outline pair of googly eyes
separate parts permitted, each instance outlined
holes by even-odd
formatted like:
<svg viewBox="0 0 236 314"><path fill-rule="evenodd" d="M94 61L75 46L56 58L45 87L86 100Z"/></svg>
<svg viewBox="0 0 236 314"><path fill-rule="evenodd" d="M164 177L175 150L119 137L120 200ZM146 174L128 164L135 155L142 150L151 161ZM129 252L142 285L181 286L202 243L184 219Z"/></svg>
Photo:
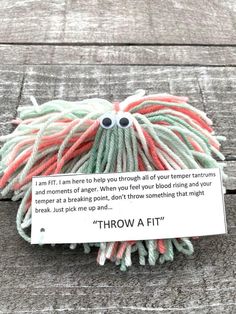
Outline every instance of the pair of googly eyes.
<svg viewBox="0 0 236 314"><path fill-rule="evenodd" d="M101 127L106 128L104 129L109 129L115 126L116 125L121 128L127 128L131 126L132 124L132 118L131 114L126 112L122 112L117 114L110 112L103 114L100 118L100 123Z"/></svg>

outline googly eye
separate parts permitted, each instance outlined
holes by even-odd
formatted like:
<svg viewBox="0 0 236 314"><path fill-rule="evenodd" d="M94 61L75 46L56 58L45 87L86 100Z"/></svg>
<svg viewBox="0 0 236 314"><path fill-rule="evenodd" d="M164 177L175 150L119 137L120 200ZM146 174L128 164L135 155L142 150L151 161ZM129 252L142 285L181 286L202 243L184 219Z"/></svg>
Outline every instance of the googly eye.
<svg viewBox="0 0 236 314"><path fill-rule="evenodd" d="M116 121L115 115L112 113L107 113L103 114L100 118L100 123L101 127L106 128L104 129L109 129L113 127L115 125Z"/></svg>
<svg viewBox="0 0 236 314"><path fill-rule="evenodd" d="M132 124L132 117L130 113L126 112L122 112L117 114L117 125L122 128L127 128L131 126Z"/></svg>

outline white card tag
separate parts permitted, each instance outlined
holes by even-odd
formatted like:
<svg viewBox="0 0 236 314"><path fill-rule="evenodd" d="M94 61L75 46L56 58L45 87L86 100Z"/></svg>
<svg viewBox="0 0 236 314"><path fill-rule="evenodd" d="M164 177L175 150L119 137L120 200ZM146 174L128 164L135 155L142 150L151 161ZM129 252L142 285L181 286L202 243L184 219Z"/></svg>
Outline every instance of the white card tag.
<svg viewBox="0 0 236 314"><path fill-rule="evenodd" d="M187 237L220 234L227 233L220 169L192 169L188 170L119 173L99 174L76 174L58 175L43 177L34 177L32 181L32 220L31 243L78 243L119 241Z"/></svg>

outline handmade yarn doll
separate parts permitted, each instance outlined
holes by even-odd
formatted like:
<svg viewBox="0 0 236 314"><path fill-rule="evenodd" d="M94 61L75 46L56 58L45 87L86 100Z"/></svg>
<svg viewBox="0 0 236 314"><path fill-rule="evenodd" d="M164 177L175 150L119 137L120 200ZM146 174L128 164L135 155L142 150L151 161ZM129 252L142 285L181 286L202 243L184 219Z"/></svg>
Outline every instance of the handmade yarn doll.
<svg viewBox="0 0 236 314"><path fill-rule="evenodd" d="M13 122L18 125L13 132L0 138L3 145L0 151L0 186L2 195L13 192L12 201L21 200L16 219L18 232L26 241L30 242L31 210L31 181L33 176L44 176L63 173L101 173L164 170L224 167L214 159L223 160L224 156L219 152L220 145L219 141L224 137L215 136L211 126L212 122L204 113L188 104L186 97L179 97L166 94L157 94L145 96L141 89L137 94L129 97L121 103L112 103L102 99L88 99L76 102L54 100L40 105L32 98L33 105L18 108L19 115ZM138 251L140 264L144 265L146 261L153 266L156 262L173 261L175 250L188 255L193 254L193 246L190 238L180 238L176 239L155 239L144 241L136 241L114 242L83 244L85 252L89 252L92 246L98 247L98 263L102 265L108 259L120 265L122 270L131 265L131 256L133 252ZM71 244L70 248L75 248L76 244Z"/></svg>

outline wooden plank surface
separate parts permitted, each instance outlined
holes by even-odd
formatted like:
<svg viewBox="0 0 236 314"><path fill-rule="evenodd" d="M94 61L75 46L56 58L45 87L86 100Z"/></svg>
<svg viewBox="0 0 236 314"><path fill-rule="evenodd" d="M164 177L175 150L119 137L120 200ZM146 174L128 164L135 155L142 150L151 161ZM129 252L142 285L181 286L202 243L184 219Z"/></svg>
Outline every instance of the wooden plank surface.
<svg viewBox="0 0 236 314"><path fill-rule="evenodd" d="M171 66L175 65L192 66L236 66L236 47L230 46L215 46L211 47L205 46L197 46L185 45L181 46L131 45L126 46L122 45L93 45L87 46L81 45L77 46L65 45L20 45L2 44L0 47L0 59L2 64L17 65L21 64L28 65L83 65L89 64L104 65L160 65Z"/></svg>
<svg viewBox="0 0 236 314"><path fill-rule="evenodd" d="M36 1L28 0L19 1L11 0L0 0L1 13L0 42L5 43L115 43L129 44L131 43L186 44L229 45L236 44L235 21L236 4L234 0L217 0L213 1L199 0L136 0L130 1L126 0L116 1L106 0L102 1L68 0Z"/></svg>
<svg viewBox="0 0 236 314"><path fill-rule="evenodd" d="M60 245L53 248L49 246L31 246L23 241L17 234L15 228L15 217L18 204L9 202L0 202L1 207L0 216L0 245L1 249L0 260L0 310L0 314L15 313L45 313L49 314L60 313L66 314L89 313L144 313L149 312L160 313L208 313L234 313L236 306L235 292L236 286L235 276L236 256L236 213L235 209L236 195L226 195L225 199L229 235L204 237L194 241L195 251L194 255L190 257L177 254L173 263L168 263L154 267L138 265L137 255L134 259L134 264L128 272L124 273L120 272L119 268L108 262L102 267L96 265L96 249L89 255L84 254L81 248L71 250Z"/></svg>
<svg viewBox="0 0 236 314"><path fill-rule="evenodd" d="M222 151L226 157L228 180L226 186L228 193L225 197L228 231L227 235L203 237L194 241L195 253L190 258L177 253L174 262L152 267L138 265L137 255L131 269L124 274L110 262L101 267L96 265L96 249L86 256L80 247L72 251L65 246L32 246L24 242L17 233L15 225L16 210L19 204L6 200L0 200L0 314L26 314L129 313L148 313L207 314L236 313L236 283L235 272L236 266L236 110L235 100L236 74L236 0L133 0L110 1L58 0L47 1L35 0L0 0L0 134L7 134L13 130L10 120L15 117L18 106L30 104L29 96L34 95L39 104L55 98L75 100L100 96L109 100L122 100L138 89L143 88L149 93L162 92L189 96L191 104L205 111L212 120L217 134L226 135L227 141L222 144Z"/></svg>

